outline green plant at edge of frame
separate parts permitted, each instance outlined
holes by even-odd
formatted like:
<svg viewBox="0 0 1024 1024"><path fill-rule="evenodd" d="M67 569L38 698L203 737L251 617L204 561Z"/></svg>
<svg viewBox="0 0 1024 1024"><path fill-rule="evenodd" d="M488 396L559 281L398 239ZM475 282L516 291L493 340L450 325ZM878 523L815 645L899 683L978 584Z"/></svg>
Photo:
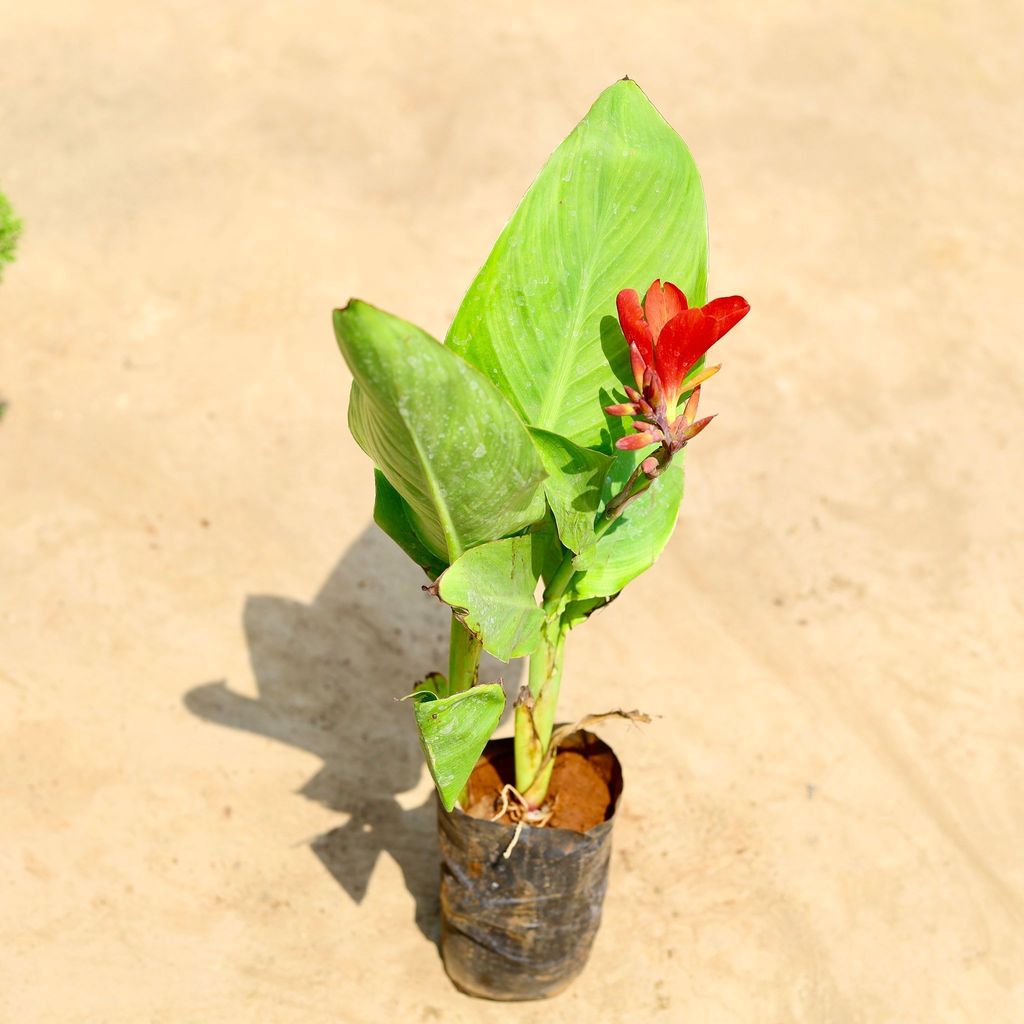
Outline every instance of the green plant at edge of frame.
<svg viewBox="0 0 1024 1024"><path fill-rule="evenodd" d="M13 262L15 258L17 243L22 230L22 221L15 216L10 203L4 194L0 191L0 281L3 276L4 264Z"/></svg>

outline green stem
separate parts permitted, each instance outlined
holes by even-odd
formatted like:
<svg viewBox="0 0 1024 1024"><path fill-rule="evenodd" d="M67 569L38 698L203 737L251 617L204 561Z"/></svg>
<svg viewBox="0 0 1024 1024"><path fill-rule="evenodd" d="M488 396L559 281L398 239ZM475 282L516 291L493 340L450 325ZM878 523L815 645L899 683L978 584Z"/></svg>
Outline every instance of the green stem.
<svg viewBox="0 0 1024 1024"><path fill-rule="evenodd" d="M559 638L554 654L554 661L548 678L535 702L534 713L534 721L537 734L545 753L548 748L554 724L555 713L560 687L563 667L564 633Z"/></svg>
<svg viewBox="0 0 1024 1024"><path fill-rule="evenodd" d="M532 715L534 728L540 750L540 758L531 767L533 776L525 790L520 790L531 807L540 807L546 798L554 763L552 758L538 774L538 767L546 757L549 749L560 688L563 666L565 630L559 628L556 642L545 651L544 665L547 671L535 701Z"/></svg>
<svg viewBox="0 0 1024 1024"><path fill-rule="evenodd" d="M453 614L451 624L449 659L449 669L446 696L467 690L477 683L482 646L479 637L473 633Z"/></svg>
<svg viewBox="0 0 1024 1024"><path fill-rule="evenodd" d="M453 613L451 622L449 656L449 670L446 693L441 696L447 696L467 690L477 683L482 646L479 636L471 632ZM468 806L468 784L460 795L460 802L463 808Z"/></svg>
<svg viewBox="0 0 1024 1024"><path fill-rule="evenodd" d="M575 552L567 551L560 566L544 591L543 608L548 617L542 632L541 644L530 658L528 692L522 691L515 707L515 734L514 739L516 787L531 807L540 807L546 798L554 763L552 758L538 775L538 770L547 755L553 728L563 669L565 630L560 621L562 599L571 586L577 574L574 564ZM644 493L654 481L638 465L620 492L610 499L594 527L598 539L610 528L630 503ZM672 453L663 447L656 454L660 469L669 461Z"/></svg>
<svg viewBox="0 0 1024 1024"><path fill-rule="evenodd" d="M552 733L562 673L565 632L558 620L549 620L543 631L540 645L531 657L529 667L529 686L521 694L516 706L515 731L516 787L532 807L542 806L546 796L553 765L551 761L538 775L538 769L546 756Z"/></svg>
<svg viewBox="0 0 1024 1024"><path fill-rule="evenodd" d="M651 486L654 478L646 475L638 465L620 492L611 498L595 524L595 539L600 539L621 515L627 506L646 491ZM551 615L561 598L573 583L576 573L574 565L575 553L569 549L543 595L544 610ZM667 450L661 447L656 454L661 469L667 464L672 455Z"/></svg>
<svg viewBox="0 0 1024 1024"><path fill-rule="evenodd" d="M543 760L544 753L536 733L533 718L533 701L522 690L514 708L514 747L515 781L516 789L521 793L528 789L537 773L537 768Z"/></svg>
<svg viewBox="0 0 1024 1024"><path fill-rule="evenodd" d="M573 563L576 556L574 551L567 550L562 562L543 593L543 608L549 615L553 612L561 598L568 589L576 575L576 571Z"/></svg>

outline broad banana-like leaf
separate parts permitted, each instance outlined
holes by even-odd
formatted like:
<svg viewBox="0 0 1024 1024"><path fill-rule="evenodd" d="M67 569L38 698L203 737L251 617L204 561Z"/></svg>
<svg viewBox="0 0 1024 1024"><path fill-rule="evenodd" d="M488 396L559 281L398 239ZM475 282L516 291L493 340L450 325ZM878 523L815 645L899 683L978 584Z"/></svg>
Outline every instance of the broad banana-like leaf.
<svg viewBox="0 0 1024 1024"><path fill-rule="evenodd" d="M449 564L473 546L518 530L544 516L542 485L545 473L527 430L510 405L487 378L419 328L355 299L333 315L339 346L354 376L349 409L349 426L356 440L407 504L406 514L417 536L435 558Z"/></svg>
<svg viewBox="0 0 1024 1024"><path fill-rule="evenodd" d="M489 683L475 686L447 697L438 697L424 684L412 695L415 699L414 709L422 749L430 772L446 810L452 810L486 744L499 723L505 704L505 695L499 683Z"/></svg>
<svg viewBox="0 0 1024 1024"><path fill-rule="evenodd" d="M611 440L599 396L630 380L627 347L615 317L615 297L622 288L634 288L642 295L655 278L673 281L695 306L706 300L707 230L704 197L696 166L685 144L632 80L622 80L603 92L586 116L549 159L501 235L463 301L446 338L446 345L483 371L511 401L528 424L555 432L583 446L610 448Z"/></svg>
<svg viewBox="0 0 1024 1024"><path fill-rule="evenodd" d="M374 511L374 519L377 525L433 580L447 567L447 563L438 558L428 549L415 532L408 514L408 505L399 493L394 489L380 470L374 469L376 492Z"/></svg>
<svg viewBox="0 0 1024 1024"><path fill-rule="evenodd" d="M544 519L533 525L530 530L533 547L533 567L539 566L542 580L546 584L550 583L560 568L566 552L558 536L557 525L549 509Z"/></svg>
<svg viewBox="0 0 1024 1024"><path fill-rule="evenodd" d="M615 595L629 582L651 567L669 540L675 526L683 493L684 475L682 465L683 453L679 453L645 493L630 504L615 523L600 539L585 571L576 577L569 596L574 600ZM605 482L605 502L623 486L636 461L632 453L622 453Z"/></svg>
<svg viewBox="0 0 1024 1024"><path fill-rule="evenodd" d="M602 490L605 478L614 461L613 457L592 449L582 447L557 434L537 428L531 428L530 432L548 476L544 485L546 497L557 524L558 534L563 545L577 553L584 552L595 543L595 520L602 501Z"/></svg>
<svg viewBox="0 0 1024 1024"><path fill-rule="evenodd" d="M610 603L613 597L599 597L573 601L568 602L560 620L564 626L571 629L587 620L591 614Z"/></svg>
<svg viewBox="0 0 1024 1024"><path fill-rule="evenodd" d="M489 542L469 550L453 563L437 580L437 592L441 599L453 607L466 626L480 637L483 647L495 657L503 661L530 654L539 643L544 614L534 597L541 570L542 551L535 550L533 534Z"/></svg>

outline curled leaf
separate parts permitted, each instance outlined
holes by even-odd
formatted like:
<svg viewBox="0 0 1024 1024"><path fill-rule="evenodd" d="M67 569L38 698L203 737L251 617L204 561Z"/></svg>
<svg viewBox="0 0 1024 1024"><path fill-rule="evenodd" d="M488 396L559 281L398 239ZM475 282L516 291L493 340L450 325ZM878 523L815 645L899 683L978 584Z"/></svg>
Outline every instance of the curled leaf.
<svg viewBox="0 0 1024 1024"><path fill-rule="evenodd" d="M446 810L451 811L470 776L484 747L499 723L505 704L505 694L499 683L476 685L446 698L420 700L413 706L422 749L430 772Z"/></svg>

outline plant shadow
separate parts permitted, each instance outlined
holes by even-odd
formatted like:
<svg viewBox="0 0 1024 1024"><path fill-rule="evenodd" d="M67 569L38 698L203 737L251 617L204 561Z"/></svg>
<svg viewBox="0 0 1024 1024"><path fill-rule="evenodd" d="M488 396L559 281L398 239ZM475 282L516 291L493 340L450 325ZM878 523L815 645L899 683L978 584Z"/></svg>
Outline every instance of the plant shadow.
<svg viewBox="0 0 1024 1024"><path fill-rule="evenodd" d="M411 710L396 700L429 671L446 669L449 614L439 601L421 591L426 578L373 524L346 551L310 604L273 595L249 595L244 603L243 623L258 694L255 698L231 690L223 680L194 687L182 698L189 711L206 721L268 737L317 755L324 764L298 793L348 817L345 823L311 840L310 848L354 903L362 903L379 856L386 852L397 862L415 904L415 924L435 943L438 938L438 854L433 791L421 805L407 809L395 798L419 785L424 765ZM512 693L522 669L518 663L507 666L486 657L480 675L486 681L503 677Z"/></svg>

